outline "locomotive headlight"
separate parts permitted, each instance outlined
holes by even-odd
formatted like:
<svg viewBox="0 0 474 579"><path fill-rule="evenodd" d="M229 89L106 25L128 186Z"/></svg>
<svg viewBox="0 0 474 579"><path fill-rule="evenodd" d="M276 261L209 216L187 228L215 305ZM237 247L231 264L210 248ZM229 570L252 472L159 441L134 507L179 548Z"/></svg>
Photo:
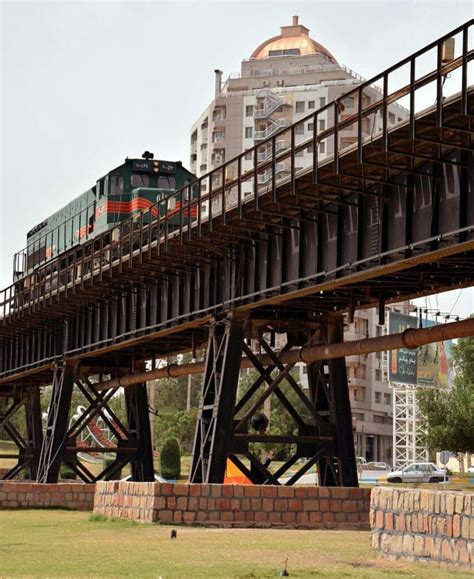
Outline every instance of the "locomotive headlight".
<svg viewBox="0 0 474 579"><path fill-rule="evenodd" d="M159 163L158 161L154 161L153 164L153 171L154 173L158 173L159 171Z"/></svg>

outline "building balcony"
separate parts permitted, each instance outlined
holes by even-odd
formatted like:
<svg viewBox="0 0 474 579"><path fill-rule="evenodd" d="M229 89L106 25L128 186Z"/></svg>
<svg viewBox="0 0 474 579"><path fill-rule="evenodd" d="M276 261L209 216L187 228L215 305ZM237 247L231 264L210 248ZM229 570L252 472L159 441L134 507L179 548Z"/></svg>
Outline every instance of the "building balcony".
<svg viewBox="0 0 474 579"><path fill-rule="evenodd" d="M264 130L260 131L255 131L254 136L254 140L262 140L266 139L270 137L275 133L283 128L288 125L289 121L286 119L280 119L276 121L272 121L272 124Z"/></svg>

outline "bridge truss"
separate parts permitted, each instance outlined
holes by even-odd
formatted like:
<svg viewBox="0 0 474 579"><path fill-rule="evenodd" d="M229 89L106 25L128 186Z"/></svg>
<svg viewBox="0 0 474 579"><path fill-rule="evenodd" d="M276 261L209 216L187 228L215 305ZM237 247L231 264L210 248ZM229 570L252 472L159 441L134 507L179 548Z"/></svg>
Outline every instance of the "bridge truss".
<svg viewBox="0 0 474 579"><path fill-rule="evenodd" d="M18 469L31 468L31 476L43 481L56 479L60 462L70 462L85 481L98 478L77 465L77 451L67 432L73 387L84 388L91 398L91 416L108 415L107 395L94 390L95 375L123 376L137 371L147 361L208 346L191 481L222 481L224 458L230 457L256 482L276 483L277 475L251 455L251 445L269 434L249 432L249 414L237 397L238 371L234 358L244 350L250 357L249 340L257 340L263 350L272 349L267 338L277 331L287 333L287 349L310 341L323 344L341 336L342 314L353 317L355 309L377 306L382 320L386 304L474 283L474 162L472 146L474 95L472 84L472 21L468 22L344 95L178 191L179 227L172 226L167 216L167 200L114 228L46 262L34 275L0 293L0 395L17 405L44 385L53 385L53 400L42 444L36 425L30 441L16 440L21 457ZM255 363L258 385L245 403L256 410L271 392L293 418L296 426L290 436L293 453L285 469L300 459L319 466L322 484L357 484L344 359L309 365L310 392L301 392L291 377L290 369L275 358L267 368ZM152 459L145 384L125 391L127 399L127 424L121 425L117 442L115 469L129 457L137 480L150 480ZM389 112L392 103L407 104L407 118L391 126ZM298 410L282 397L281 381L287 381L305 410ZM418 94L432 89L434 105L421 111L416 109ZM364 138L363 125L381 117L381 130ZM341 149L339 137L347 130L356 135L354 145ZM379 100L368 101L364 90L380 82ZM38 424L38 407L28 401L31 424ZM455 37L457 52L446 58L446 41ZM312 137L300 137L299 126L312 122ZM318 157L321 142L333 153L326 160ZM243 170L245 155L253 157L253 169ZM330 120L322 132L318 120L323 115ZM0 421L12 424L7 409ZM286 150L277 145L277 140L290 143ZM355 104L351 110L344 109L348 98ZM431 58L432 65L426 69L420 64ZM406 72L406 81L395 83Z"/></svg>

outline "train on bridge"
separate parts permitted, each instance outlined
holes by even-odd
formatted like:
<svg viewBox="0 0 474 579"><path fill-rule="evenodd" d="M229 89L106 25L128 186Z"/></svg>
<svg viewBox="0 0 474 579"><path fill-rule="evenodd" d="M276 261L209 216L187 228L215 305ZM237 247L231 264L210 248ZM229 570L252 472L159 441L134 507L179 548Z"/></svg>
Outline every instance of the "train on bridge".
<svg viewBox="0 0 474 579"><path fill-rule="evenodd" d="M18 292L29 289L32 291L41 282L51 287L52 281L47 279L53 273L46 265L49 261L63 254L66 263L68 258L67 251L104 233L110 232L101 243L107 245L119 241L120 232L116 225L129 219L138 225L140 214L145 221L150 218L167 216L168 227L171 231L179 225L180 204L189 201L176 198L176 191L195 180L195 176L180 163L154 159L154 155L146 150L141 159L127 157L123 164L113 169L97 180L96 184L28 231L26 248L15 254L13 278ZM158 203L164 199L168 200L166 204ZM62 262L60 269L69 264Z"/></svg>

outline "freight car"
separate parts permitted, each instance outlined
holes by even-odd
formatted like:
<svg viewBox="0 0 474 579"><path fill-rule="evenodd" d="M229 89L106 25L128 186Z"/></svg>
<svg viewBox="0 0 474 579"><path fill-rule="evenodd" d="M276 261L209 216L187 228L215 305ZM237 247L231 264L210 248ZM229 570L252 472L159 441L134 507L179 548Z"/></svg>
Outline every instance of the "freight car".
<svg viewBox="0 0 474 579"><path fill-rule="evenodd" d="M115 238L119 233L116 227L120 222L131 219L138 219L144 210L142 221L158 216L158 210L153 206L159 201L167 199L166 210L171 228L179 223L179 203L174 192L195 180L195 176L182 166L181 162L172 162L161 160L155 160L153 155L146 150L141 159L126 159L124 163L97 180L95 185L27 232L27 244L24 250L15 254L13 275L17 293L31 290L48 276L52 277L52 268L47 266L54 258L67 255L70 250L105 233L105 243L119 240ZM113 231L114 239L106 234Z"/></svg>

